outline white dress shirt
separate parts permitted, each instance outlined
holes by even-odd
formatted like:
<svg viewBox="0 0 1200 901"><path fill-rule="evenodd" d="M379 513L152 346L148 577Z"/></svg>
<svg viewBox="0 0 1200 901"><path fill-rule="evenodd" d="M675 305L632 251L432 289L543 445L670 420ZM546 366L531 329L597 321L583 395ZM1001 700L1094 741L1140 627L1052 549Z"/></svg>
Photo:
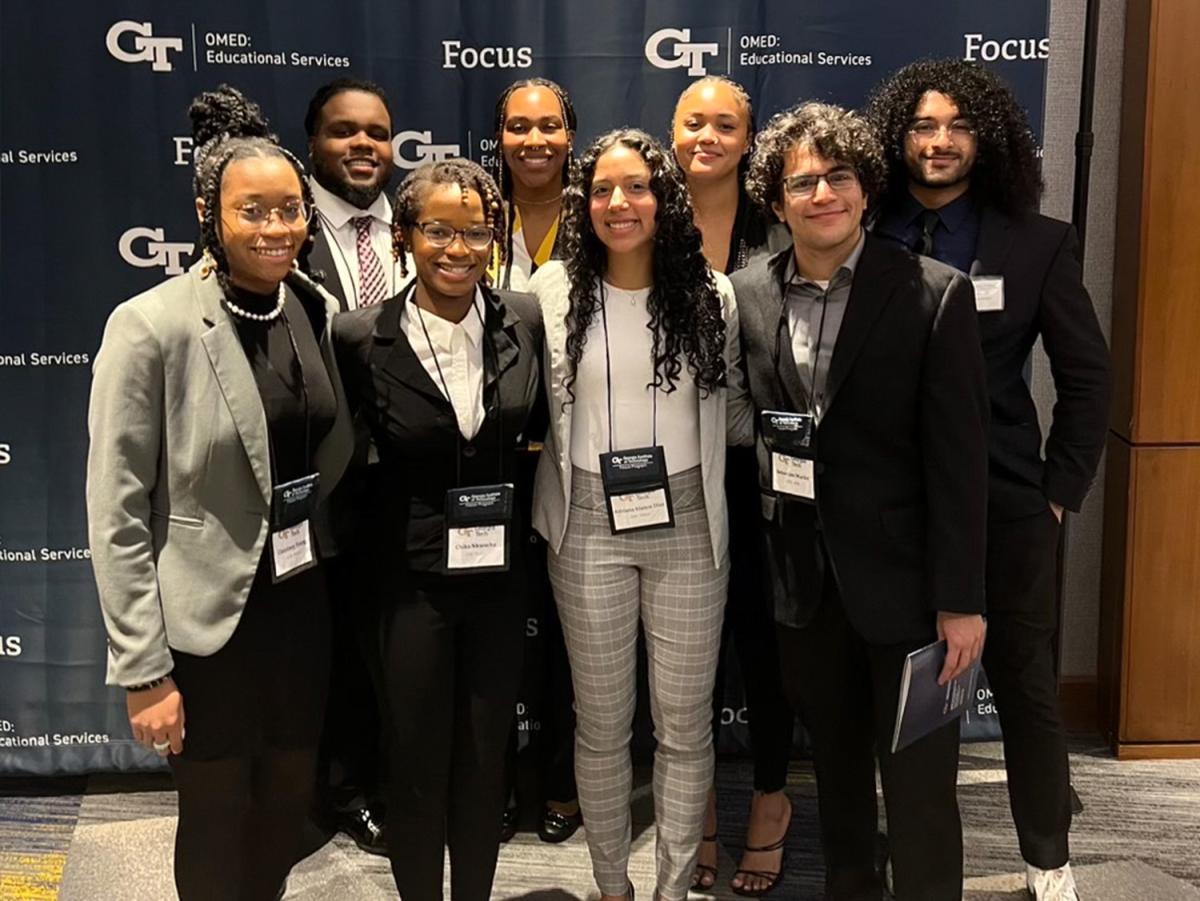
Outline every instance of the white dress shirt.
<svg viewBox="0 0 1200 901"><path fill-rule="evenodd" d="M469 441L477 434L484 421L483 393L484 367L483 353L485 304L480 289L476 286L474 306L459 323L452 323L416 306L414 289L408 293L400 318L400 327L421 364L444 397L452 404L462 436Z"/></svg>
<svg viewBox="0 0 1200 901"><path fill-rule="evenodd" d="M332 256L349 309L357 309L360 292L360 279L357 244L357 227L352 220L365 216L371 217L370 229L371 243L378 257L384 274L386 287L385 298L393 296L403 284L398 261L393 259L391 228L392 209L383 191L367 209L360 209L322 187L313 177L309 181L322 228L332 240Z"/></svg>
<svg viewBox="0 0 1200 901"><path fill-rule="evenodd" d="M698 390L685 362L672 392L657 391L657 416L650 385L654 378L653 343L648 306L649 288L629 292L604 284L612 378L612 449L619 450L649 446L656 440L664 449L668 473L680 472L700 465ZM599 455L610 450L609 398L604 321L598 308L591 322L573 386L575 404L571 424L571 462L576 467L594 473L600 472Z"/></svg>

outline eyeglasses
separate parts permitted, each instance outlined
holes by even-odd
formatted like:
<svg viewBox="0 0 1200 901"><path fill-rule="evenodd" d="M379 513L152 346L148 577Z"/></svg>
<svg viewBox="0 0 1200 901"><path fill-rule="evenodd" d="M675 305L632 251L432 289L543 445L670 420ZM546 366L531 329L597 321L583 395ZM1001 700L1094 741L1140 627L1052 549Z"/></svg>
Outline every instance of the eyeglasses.
<svg viewBox="0 0 1200 901"><path fill-rule="evenodd" d="M829 188L838 193L849 191L860 183L856 174L852 169L838 169L820 175L812 174L794 175L783 179L784 190L789 196L801 198L809 197L815 193L819 184L824 181Z"/></svg>
<svg viewBox="0 0 1200 901"><path fill-rule="evenodd" d="M487 250L494 239L494 230L490 226L482 225L471 226L465 229L456 229L444 224L432 222L417 223L416 228L421 231L428 243L435 248L445 248L452 244L456 235L461 235L464 243L468 249L479 251Z"/></svg>
<svg viewBox="0 0 1200 901"><path fill-rule="evenodd" d="M956 120L945 126L929 121L920 121L910 126L908 130L909 134L921 141L933 140L944 128L950 139L955 142L964 142L974 137L976 133L976 127L969 120Z"/></svg>
<svg viewBox="0 0 1200 901"><path fill-rule="evenodd" d="M278 214L280 221L289 228L297 228L308 223L312 218L313 210L302 201L293 201L278 207L267 208L257 203L249 203L237 208L236 213L239 223L246 227L258 229L264 229L274 214Z"/></svg>

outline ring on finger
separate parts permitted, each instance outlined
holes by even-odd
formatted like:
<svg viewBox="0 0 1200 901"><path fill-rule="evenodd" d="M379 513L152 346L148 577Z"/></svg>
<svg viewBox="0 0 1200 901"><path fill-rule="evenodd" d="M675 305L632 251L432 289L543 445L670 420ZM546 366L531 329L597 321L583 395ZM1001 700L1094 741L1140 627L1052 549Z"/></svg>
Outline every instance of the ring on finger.
<svg viewBox="0 0 1200 901"><path fill-rule="evenodd" d="M169 741L160 742L156 741L152 743L153 749L161 755L164 755L169 750L171 746Z"/></svg>

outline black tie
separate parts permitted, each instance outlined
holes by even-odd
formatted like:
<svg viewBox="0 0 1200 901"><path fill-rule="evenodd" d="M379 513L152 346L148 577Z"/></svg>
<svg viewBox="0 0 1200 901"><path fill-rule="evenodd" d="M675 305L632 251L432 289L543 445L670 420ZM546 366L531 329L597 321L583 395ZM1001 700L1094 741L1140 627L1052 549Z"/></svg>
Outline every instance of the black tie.
<svg viewBox="0 0 1200 901"><path fill-rule="evenodd" d="M925 210L921 216L922 232L916 252L922 255L933 256L933 234L940 221L939 213L935 210Z"/></svg>

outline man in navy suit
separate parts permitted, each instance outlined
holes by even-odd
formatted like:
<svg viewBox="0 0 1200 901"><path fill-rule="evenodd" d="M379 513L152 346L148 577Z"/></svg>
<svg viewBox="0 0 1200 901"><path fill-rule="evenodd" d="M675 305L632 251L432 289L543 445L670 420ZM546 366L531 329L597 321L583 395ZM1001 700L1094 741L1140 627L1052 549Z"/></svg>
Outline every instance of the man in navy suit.
<svg viewBox="0 0 1200 901"><path fill-rule="evenodd" d="M1078 511L1094 477L1105 439L1111 389L1108 350L1082 278L1078 239L1072 225L1036 213L1042 187L1035 143L1023 111L1004 82L980 66L958 60L911 63L880 86L868 105L868 114L881 134L892 175L875 233L968 273L973 280L990 402L988 524L986 598L989 631L983 659L1000 714L1011 804L1031 894L1040 901L1078 901L1069 864L1070 789L1065 733L1057 702L1054 645L1057 622L1057 549L1064 510ZM1057 396L1043 458L1041 432L1026 377L1031 348L1039 336L1049 359Z"/></svg>

